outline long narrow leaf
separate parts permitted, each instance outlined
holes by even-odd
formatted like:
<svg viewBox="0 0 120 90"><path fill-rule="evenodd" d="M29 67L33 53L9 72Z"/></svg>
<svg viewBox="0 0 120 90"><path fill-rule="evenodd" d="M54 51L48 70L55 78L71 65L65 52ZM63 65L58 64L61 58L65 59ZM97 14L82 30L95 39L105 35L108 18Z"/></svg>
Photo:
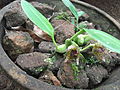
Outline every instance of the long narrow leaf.
<svg viewBox="0 0 120 90"><path fill-rule="evenodd" d="M84 29L91 37L99 42L104 46L109 49L115 52L120 53L120 40L119 40L111 35L99 30L91 29Z"/></svg>
<svg viewBox="0 0 120 90"><path fill-rule="evenodd" d="M78 14L76 9L74 5L68 0L62 0L62 1L70 10L73 14L78 21Z"/></svg>
<svg viewBox="0 0 120 90"><path fill-rule="evenodd" d="M23 10L29 19L36 25L45 32L52 37L54 37L54 30L52 26L48 20L36 9L29 3L27 1L23 0L21 0L21 5Z"/></svg>

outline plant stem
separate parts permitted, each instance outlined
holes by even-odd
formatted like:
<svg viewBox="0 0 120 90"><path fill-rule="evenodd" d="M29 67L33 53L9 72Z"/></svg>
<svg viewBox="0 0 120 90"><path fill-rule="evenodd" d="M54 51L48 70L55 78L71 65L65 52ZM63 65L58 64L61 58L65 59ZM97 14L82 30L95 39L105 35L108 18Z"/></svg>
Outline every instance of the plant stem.
<svg viewBox="0 0 120 90"><path fill-rule="evenodd" d="M52 40L56 48L58 47L58 46L55 40L54 36L53 35Z"/></svg>
<svg viewBox="0 0 120 90"><path fill-rule="evenodd" d="M80 34L84 32L86 32L82 29L79 31L70 38L70 40L72 40L78 36Z"/></svg>
<svg viewBox="0 0 120 90"><path fill-rule="evenodd" d="M82 49L79 51L81 52L91 47L95 46L95 44L91 44Z"/></svg>

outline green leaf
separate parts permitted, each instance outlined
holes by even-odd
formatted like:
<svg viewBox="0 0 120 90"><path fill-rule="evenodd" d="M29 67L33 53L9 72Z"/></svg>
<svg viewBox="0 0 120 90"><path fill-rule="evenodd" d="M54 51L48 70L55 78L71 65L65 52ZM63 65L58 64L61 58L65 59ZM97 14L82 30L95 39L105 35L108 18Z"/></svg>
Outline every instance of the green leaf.
<svg viewBox="0 0 120 90"><path fill-rule="evenodd" d="M106 33L107 32L104 32L99 30L93 29L84 29L92 38L96 40L104 46L112 51L119 53L120 53L120 40L119 40L111 35Z"/></svg>
<svg viewBox="0 0 120 90"><path fill-rule="evenodd" d="M85 12L83 11L78 11L80 12L76 12L78 13L78 17L79 17L85 14Z"/></svg>
<svg viewBox="0 0 120 90"><path fill-rule="evenodd" d="M78 14L76 9L74 5L68 0L62 0L62 1L70 10L73 14L78 21Z"/></svg>
<svg viewBox="0 0 120 90"><path fill-rule="evenodd" d="M23 10L29 19L36 25L45 32L53 38L54 36L54 30L52 26L48 20L36 9L35 9L31 4L24 0L21 0L21 5Z"/></svg>

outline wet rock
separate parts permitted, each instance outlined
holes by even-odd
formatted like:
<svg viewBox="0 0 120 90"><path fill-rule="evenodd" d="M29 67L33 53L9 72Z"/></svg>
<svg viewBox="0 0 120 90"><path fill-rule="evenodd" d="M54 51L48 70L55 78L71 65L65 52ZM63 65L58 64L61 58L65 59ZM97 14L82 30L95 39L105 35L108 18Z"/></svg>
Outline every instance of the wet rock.
<svg viewBox="0 0 120 90"><path fill-rule="evenodd" d="M46 4L42 4L38 2L31 2L32 5L35 6L36 10L37 8L39 12L40 11L45 17L49 17L53 14L54 8L53 8Z"/></svg>
<svg viewBox="0 0 120 90"><path fill-rule="evenodd" d="M55 51L55 47L53 43L51 42L42 41L39 45L39 51L44 53L48 53L54 51Z"/></svg>
<svg viewBox="0 0 120 90"><path fill-rule="evenodd" d="M99 66L95 65L91 67L87 67L86 69L87 75L89 78L91 83L89 84L94 85L101 83L101 82L103 79L108 77L108 72L103 66L99 65L97 65Z"/></svg>
<svg viewBox="0 0 120 90"><path fill-rule="evenodd" d="M5 50L5 52L6 50L8 54L13 60L17 58L18 55L25 53L32 52L34 48L34 42L32 38L30 37L29 33L20 31L11 31L7 32L5 36L3 38L3 46Z"/></svg>
<svg viewBox="0 0 120 90"><path fill-rule="evenodd" d="M16 63L24 70L29 74L31 75L38 76L40 73L41 72L45 70L47 68L48 64L48 63L43 60L49 57L47 56L46 55L39 52L34 52L32 53L31 53L19 55L17 59L16 58Z"/></svg>
<svg viewBox="0 0 120 90"><path fill-rule="evenodd" d="M74 27L74 25L64 20L53 20L52 23L55 28L56 28L55 33L55 37L57 42L61 44L65 42L64 41L68 38L69 38L75 34Z"/></svg>
<svg viewBox="0 0 120 90"><path fill-rule="evenodd" d="M63 62L63 63L60 68L58 72L58 77L62 84L67 87L72 88L87 88L88 86L89 79L88 78L85 71L84 70L80 70L79 72L74 71L71 65L74 63L69 60L67 62Z"/></svg>
<svg viewBox="0 0 120 90"><path fill-rule="evenodd" d="M55 77L53 73L51 72L53 71L46 70L39 78L39 80L41 80L50 84L57 86L61 86L61 82L58 80L56 76Z"/></svg>

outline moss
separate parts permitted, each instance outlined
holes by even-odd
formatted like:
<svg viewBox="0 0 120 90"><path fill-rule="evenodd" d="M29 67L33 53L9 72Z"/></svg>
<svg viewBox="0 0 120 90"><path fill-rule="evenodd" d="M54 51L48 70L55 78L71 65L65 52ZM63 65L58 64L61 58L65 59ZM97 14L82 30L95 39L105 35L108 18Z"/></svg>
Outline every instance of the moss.
<svg viewBox="0 0 120 90"><path fill-rule="evenodd" d="M89 57L86 59L86 64L93 65L93 64L97 64L100 60L98 60L93 56Z"/></svg>
<svg viewBox="0 0 120 90"><path fill-rule="evenodd" d="M53 64L56 60L56 56L53 56L53 57L45 59L44 61L50 63L48 64Z"/></svg>
<svg viewBox="0 0 120 90"><path fill-rule="evenodd" d="M73 74L75 79L76 80L80 79L76 76L78 76L80 71L76 63L72 63L71 66L73 70Z"/></svg>

